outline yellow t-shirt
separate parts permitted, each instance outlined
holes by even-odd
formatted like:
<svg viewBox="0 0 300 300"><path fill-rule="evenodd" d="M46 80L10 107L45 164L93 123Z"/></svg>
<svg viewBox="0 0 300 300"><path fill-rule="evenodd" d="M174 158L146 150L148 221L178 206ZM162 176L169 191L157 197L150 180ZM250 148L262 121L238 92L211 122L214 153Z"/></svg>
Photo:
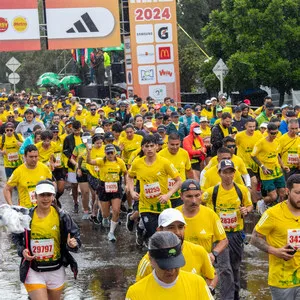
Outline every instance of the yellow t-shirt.
<svg viewBox="0 0 300 300"><path fill-rule="evenodd" d="M201 205L199 211L194 217L189 218L184 216L186 222L185 235L185 240L194 243L203 247L209 254L212 250L213 242L223 240L226 238L226 234L220 220L219 216L211 209L205 206ZM182 212L183 206L175 208Z"/></svg>
<svg viewBox="0 0 300 300"><path fill-rule="evenodd" d="M140 112L141 108L147 109L146 110L148 111L147 105L146 104L142 104L139 108L139 106L136 105L138 104L135 104L131 107L130 111L133 117L136 115L142 113Z"/></svg>
<svg viewBox="0 0 300 300"><path fill-rule="evenodd" d="M138 149L132 152L128 161L127 165L130 166L134 160L138 155L141 151L141 147L138 148Z"/></svg>
<svg viewBox="0 0 300 300"><path fill-rule="evenodd" d="M82 126L86 126L87 124L87 117L82 111L81 115L77 115L77 113L74 118L76 119L74 120L80 121L80 122Z"/></svg>
<svg viewBox="0 0 300 300"><path fill-rule="evenodd" d="M83 143L82 142L81 136L75 136L74 134L75 146L78 146Z"/></svg>
<svg viewBox="0 0 300 300"><path fill-rule="evenodd" d="M5 155L3 155L4 163L4 167L11 168L15 168L22 164L22 160L20 155L19 154L19 148L21 148L17 145L18 141L14 135L11 136L11 137L5 136L5 140L2 151L3 150L7 151ZM19 140L21 142L23 142L23 138L21 134L18 134ZM2 145L2 134L0 137L0 145Z"/></svg>
<svg viewBox="0 0 300 300"><path fill-rule="evenodd" d="M46 217L40 218L34 210L31 226L31 237L30 244L31 250L37 261L50 262L58 260L61 256L60 245L60 228L59 215L56 210L52 205L50 208L50 212Z"/></svg>
<svg viewBox="0 0 300 300"><path fill-rule="evenodd" d="M30 208L36 205L35 191L36 185L39 181L53 178L52 177L52 174L47 166L40 162L37 162L37 165L35 169L28 169L25 164L23 164L17 168L7 182L8 185L12 187L17 187L18 192L19 196L19 205L28 208Z"/></svg>
<svg viewBox="0 0 300 300"><path fill-rule="evenodd" d="M116 159L118 160L114 161L105 160L101 158L97 158L96 161L97 166L99 166L100 172L100 180L104 182L118 182L120 179L121 174L123 174L127 172L126 166L123 160L117 157Z"/></svg>
<svg viewBox="0 0 300 300"><path fill-rule="evenodd" d="M201 116L203 117L207 117L208 121L209 120L213 118L213 110L209 111L204 108L201 112Z"/></svg>
<svg viewBox="0 0 300 300"><path fill-rule="evenodd" d="M96 115L91 115L91 113L88 113L87 117L86 115L87 125L87 129L91 131L92 130L93 130L98 126L99 122L99 114L96 113Z"/></svg>
<svg viewBox="0 0 300 300"><path fill-rule="evenodd" d="M106 107L102 107L102 108L105 113L105 117L107 118L109 114L109 113L114 112L115 114L116 110L117 109L113 109L108 106L104 106Z"/></svg>
<svg viewBox="0 0 300 300"><path fill-rule="evenodd" d="M122 158L126 164L127 164L131 154L131 153L141 147L141 143L143 138L141 135L134 134L132 140L127 139L127 137L121 137L120 136L118 145L124 144L124 148L122 152Z"/></svg>
<svg viewBox="0 0 300 300"><path fill-rule="evenodd" d="M140 182L139 212L144 212L159 213L165 209L171 207L170 201L164 204L161 204L158 199L159 196L168 193L168 177L174 179L179 176L179 173L172 163L168 160L162 157L157 155L156 159L152 165L147 165L145 162L145 156L141 158L136 158L132 163L131 167L128 172L131 177L136 177Z"/></svg>
<svg viewBox="0 0 300 300"><path fill-rule="evenodd" d="M182 252L185 259L186 264L181 268L181 270L192 273L197 274L208 279L212 279L216 276L214 275L215 271L211 263L210 258L207 251L203 247L187 241L183 241ZM147 252L141 260L138 266L136 278L136 282L140 280L148 275L153 271L152 267L150 263L149 253Z"/></svg>
<svg viewBox="0 0 300 300"><path fill-rule="evenodd" d="M64 139L58 137L57 141L52 141L52 142L54 145L54 152L55 164L55 168L61 168L65 166L66 161L63 154L63 145Z"/></svg>
<svg viewBox="0 0 300 300"><path fill-rule="evenodd" d="M290 168L298 168L299 163L300 139L298 135L294 138L289 137L288 132L278 139L280 146L280 155L283 162L284 166L288 166Z"/></svg>
<svg viewBox="0 0 300 300"><path fill-rule="evenodd" d="M262 216L255 228L257 232L265 236L268 244L276 248L280 248L285 246L288 244L298 249L294 256L291 260L286 261L271 254L269 254L269 270L268 285L280 288L292 288L300 285L300 253L299 249L300 245L300 226L299 217L293 215L289 209L286 200L268 209Z"/></svg>
<svg viewBox="0 0 300 300"><path fill-rule="evenodd" d="M267 137L268 135L268 131L266 130L262 135L262 137ZM282 134L279 130L276 136L276 138L280 138L282 135Z"/></svg>
<svg viewBox="0 0 300 300"><path fill-rule="evenodd" d="M251 169L254 173L258 172L258 167L251 157L251 154L253 150L254 146L262 137L262 135L260 131L254 131L253 137L246 134L246 131L243 131L238 133L235 137L237 148L237 156L242 159L242 160L246 166L247 170L248 168Z"/></svg>
<svg viewBox="0 0 300 300"><path fill-rule="evenodd" d="M252 205L250 192L248 190L244 185L236 184L242 193L242 203L239 198L236 190L234 186L229 190L225 190L220 183L219 187L216 202L216 212L219 216L222 224L225 230L229 232L234 232L243 230L244 224L240 211L240 207L243 206L247 207ZM202 194L202 199L207 205L209 208L213 209L212 197L214 188L214 185L208 189Z"/></svg>
<svg viewBox="0 0 300 300"><path fill-rule="evenodd" d="M179 175L183 183L186 179L186 171L190 170L191 168L191 162L187 151L181 148L179 148L179 150L176 155L171 154L168 149L169 148L165 148L158 153L158 155L163 157L169 160L175 167L179 173ZM179 190L171 196L171 200L176 199L180 197L180 190ZM173 187L174 181L170 178L168 178L168 185L169 189Z"/></svg>
<svg viewBox="0 0 300 300"><path fill-rule="evenodd" d="M51 141L50 143L50 147L48 149L44 149L42 146L42 143L44 142L40 142L34 145L37 147L39 155L38 158L39 161L45 164L49 167L50 167L50 159L53 154L54 157L54 153L57 146L56 143L55 143Z"/></svg>
<svg viewBox="0 0 300 300"><path fill-rule="evenodd" d="M245 175L248 174L245 163L244 162L242 158L234 154L233 154L231 159L234 164L235 167L237 171L239 171L241 175ZM210 169L214 166L218 166L219 162L218 164L217 156L215 156L209 161L208 165L204 168L205 170L206 171Z"/></svg>
<svg viewBox="0 0 300 300"><path fill-rule="evenodd" d="M103 144L100 148L96 148L94 147L91 149L90 156L92 160L94 160L98 158L104 158L105 156L105 147ZM92 176L98 179L100 179L100 170L99 166L95 165L86 164L86 167L88 171L89 171Z"/></svg>
<svg viewBox="0 0 300 300"><path fill-rule="evenodd" d="M23 109L20 107L17 109L20 116L24 116L24 114L27 109L25 106Z"/></svg>
<svg viewBox="0 0 300 300"><path fill-rule="evenodd" d="M203 278L195 274L183 271L180 270L176 283L172 287L166 288L159 285L152 274L151 274L128 288L125 300L151 300L155 299L172 300L176 299L185 300L199 299L204 300L214 300Z"/></svg>
<svg viewBox="0 0 300 300"><path fill-rule="evenodd" d="M208 126L207 125L205 129L203 129L200 125L200 130L202 131L200 135L201 138L203 139L207 138L211 136L211 128Z"/></svg>
<svg viewBox="0 0 300 300"><path fill-rule="evenodd" d="M263 180L270 180L281 177L283 175L280 164L279 165L278 155L280 152L280 145L278 141L278 139L273 140L273 142L268 142L265 138L260 139L255 145L253 150L251 156L256 157L257 157L262 164L268 169L273 171L273 173L271 174L265 175L262 170L260 167L260 178Z"/></svg>
<svg viewBox="0 0 300 300"><path fill-rule="evenodd" d="M203 191L207 190L207 189L216 185L220 183L221 182L221 178L218 172L218 167L219 166L215 165L205 172L200 183L201 189ZM244 181L243 180L241 174L238 170L236 170L233 181L239 184L244 185Z"/></svg>

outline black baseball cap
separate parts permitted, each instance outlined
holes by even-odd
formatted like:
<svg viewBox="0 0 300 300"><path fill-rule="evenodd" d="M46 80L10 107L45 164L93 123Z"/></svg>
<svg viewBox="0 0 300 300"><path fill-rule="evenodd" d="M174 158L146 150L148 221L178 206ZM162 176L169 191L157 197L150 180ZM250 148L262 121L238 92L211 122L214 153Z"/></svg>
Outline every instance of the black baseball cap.
<svg viewBox="0 0 300 300"><path fill-rule="evenodd" d="M51 125L49 129L52 131L57 131L58 132L59 131L59 127L56 125Z"/></svg>
<svg viewBox="0 0 300 300"><path fill-rule="evenodd" d="M190 190L200 190L200 186L198 182L196 180L192 179L188 179L186 180L182 183L181 190L182 193Z"/></svg>
<svg viewBox="0 0 300 300"><path fill-rule="evenodd" d="M179 113L177 111L173 111L175 112L172 112L170 116L173 117L179 117Z"/></svg>
<svg viewBox="0 0 300 300"><path fill-rule="evenodd" d="M288 110L286 113L286 117L295 117L296 115L295 111L293 110Z"/></svg>
<svg viewBox="0 0 300 300"><path fill-rule="evenodd" d="M164 125L160 125L157 127L157 131L160 132L166 132L166 127Z"/></svg>
<svg viewBox="0 0 300 300"><path fill-rule="evenodd" d="M218 171L222 171L230 168L235 170L235 168L234 164L231 160L225 159L223 161L222 159L218 166Z"/></svg>
<svg viewBox="0 0 300 300"><path fill-rule="evenodd" d="M112 152L116 151L115 150L115 149L114 145L110 144L107 144L105 147L105 153Z"/></svg>
<svg viewBox="0 0 300 300"><path fill-rule="evenodd" d="M269 103L266 103L265 107L267 108L265 109L273 110L275 106L274 105L273 103L268 102Z"/></svg>
<svg viewBox="0 0 300 300"><path fill-rule="evenodd" d="M161 113L156 113L155 115L155 119L163 119L163 114Z"/></svg>
<svg viewBox="0 0 300 300"><path fill-rule="evenodd" d="M114 140L115 139L113 134L110 132L106 132L104 135L104 139Z"/></svg>

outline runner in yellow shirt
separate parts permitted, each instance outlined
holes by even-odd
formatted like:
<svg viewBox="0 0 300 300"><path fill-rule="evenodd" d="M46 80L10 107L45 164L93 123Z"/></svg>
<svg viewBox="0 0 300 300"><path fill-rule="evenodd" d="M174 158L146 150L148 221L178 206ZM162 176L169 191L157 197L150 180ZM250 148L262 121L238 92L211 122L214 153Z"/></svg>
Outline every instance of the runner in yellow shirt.
<svg viewBox="0 0 300 300"><path fill-rule="evenodd" d="M300 292L300 277L299 273L300 263L300 238L300 225L299 221L300 213L300 174L294 174L287 180L288 196L288 200L280 203L268 209L264 213L253 231L251 243L259 249L269 254L269 270L268 283L270 287L273 300L290 299L298 299Z"/></svg>
<svg viewBox="0 0 300 300"><path fill-rule="evenodd" d="M186 177L194 179L194 173L191 167L191 162L187 151L179 147L181 143L180 136L176 133L171 133L168 138L168 147L164 149L159 152L159 156L161 156L169 160L175 167L178 171L182 182L186 180ZM180 197L180 189L176 193L171 196L171 203L173 208L182 205L183 203ZM175 182L170 178L168 178L168 187L170 190Z"/></svg>
<svg viewBox="0 0 300 300"><path fill-rule="evenodd" d="M218 266L220 273L220 285L226 288L221 294L223 299L239 299L240 281L240 267L243 253L244 235L243 231L244 225L244 219L253 208L250 193L247 188L241 185L237 184L233 181L235 170L233 162L229 160L222 160L219 164L218 168L221 179L221 183L220 184L210 188L202 194L202 199L219 215L227 236L229 243L228 247L229 251L223 252L217 260Z"/></svg>
<svg viewBox="0 0 300 300"><path fill-rule="evenodd" d="M129 159L132 152L138 149L141 145L141 144L143 137L134 133L134 128L132 124L127 124L125 127L125 133L126 135L124 137L120 137L119 142L119 146L122 152L122 158L127 165Z"/></svg>
<svg viewBox="0 0 300 300"><path fill-rule="evenodd" d="M3 190L4 197L8 204L12 205L12 192L14 187L17 187L19 198L19 205L28 208L30 208L36 205L35 188L37 183L41 180L52 179L52 175L48 167L42 163L38 161L38 151L35 145L29 145L25 148L24 155L24 164L20 165L13 173L7 182Z"/></svg>
<svg viewBox="0 0 300 300"><path fill-rule="evenodd" d="M160 232L156 232L149 241L149 253L151 264L154 269L153 273L131 286L128 290L126 296L126 300L147 300L160 299L171 300L173 299L188 300L194 299L209 300L213 299L209 290L203 278L195 274L178 269L185 265L185 260L181 251L182 246L179 238L174 233L166 231L162 231Z"/></svg>
<svg viewBox="0 0 300 300"><path fill-rule="evenodd" d="M133 117L134 117L139 114L141 114L141 109L143 109L147 111L148 111L147 105L145 104L143 104L142 98L138 97L135 101L137 102L131 107L130 111Z"/></svg>
<svg viewBox="0 0 300 300"><path fill-rule="evenodd" d="M285 180L283 175L282 168L285 168L287 172L289 170L287 166L284 166L279 156L280 150L280 145L276 137L278 133L278 126L273 123L269 123L267 127L268 133L267 137L260 140L256 143L252 152L251 156L254 161L260 168L260 176L262 183L262 188L263 200L258 201L257 206L258 211L262 214L267 208L267 204L271 204L275 202L279 196L281 201L283 201L286 195L285 188Z"/></svg>
<svg viewBox="0 0 300 300"><path fill-rule="evenodd" d="M262 137L260 131L256 130L256 124L255 120L250 119L246 121L245 126L246 130L238 133L235 137L237 149L237 156L240 157L246 166L251 182L251 196L254 206L259 199L257 192L258 178L258 166L253 160L251 156L254 146ZM233 161L236 166L236 163L233 159Z"/></svg>
<svg viewBox="0 0 300 300"><path fill-rule="evenodd" d="M19 150L22 144L23 140L23 138L21 134L16 134L14 124L8 121L5 125L5 133L0 136L1 153L3 156L4 162L4 166L7 179L9 178L17 167L22 164L22 160L20 155L19 154Z"/></svg>
<svg viewBox="0 0 300 300"><path fill-rule="evenodd" d="M172 208L170 208L165 210L160 214L158 222L158 231L169 231L175 233L182 243L182 252L185 259L186 263L181 269L184 271L191 272L199 275L206 279L206 281L211 291L214 291L215 285L212 285L212 281L215 276L215 272L210 260L209 256L207 252L203 247L184 240L184 235L186 222L181 212ZM147 252L141 260L139 264L136 277L137 282L151 273L153 269L150 263L149 253Z"/></svg>
<svg viewBox="0 0 300 300"><path fill-rule="evenodd" d="M139 200L139 209L146 231L148 237L152 236L155 232L158 224L158 216L160 212L167 208L171 207L170 198L180 187L181 181L179 174L173 164L163 157L157 156L156 151L158 146L157 144L157 140L154 135L149 135L144 137L141 144L143 152L145 156L134 160L128 172L128 185L127 189L129 190L133 200ZM137 178L140 182L140 193L137 193L134 189L134 178ZM172 188L168 191L168 176L175 181L175 182Z"/></svg>
<svg viewBox="0 0 300 300"><path fill-rule="evenodd" d="M287 167L289 172L286 173L286 179L293 174L298 174L300 173L299 169L300 165L299 155L300 149L300 138L298 134L299 128L299 123L297 119L291 119L288 123L288 132L278 139L280 146L280 155L284 166Z"/></svg>

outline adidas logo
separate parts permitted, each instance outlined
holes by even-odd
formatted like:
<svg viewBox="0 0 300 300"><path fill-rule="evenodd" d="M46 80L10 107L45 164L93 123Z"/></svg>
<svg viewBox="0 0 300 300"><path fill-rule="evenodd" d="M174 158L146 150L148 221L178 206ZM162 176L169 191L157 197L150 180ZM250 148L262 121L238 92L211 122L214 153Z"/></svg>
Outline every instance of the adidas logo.
<svg viewBox="0 0 300 300"><path fill-rule="evenodd" d="M196 274L197 274L197 272L195 268L193 268L191 272L191 273Z"/></svg>
<svg viewBox="0 0 300 300"><path fill-rule="evenodd" d="M57 226L55 225L50 229L55 230L57 230Z"/></svg>
<svg viewBox="0 0 300 300"><path fill-rule="evenodd" d="M201 229L203 230L199 233L202 234L206 234L206 233L205 229Z"/></svg>
<svg viewBox="0 0 300 300"><path fill-rule="evenodd" d="M81 15L82 20L78 20L78 21L74 23L74 27L72 27L68 30L65 32L70 33L76 33L75 29L73 28L75 27L77 31L78 32L82 33L87 32L87 28L89 31L90 32L99 32L98 28L97 27L93 21L88 13L86 12L85 14ZM82 22L83 20L84 24ZM85 27L84 25L85 23Z"/></svg>

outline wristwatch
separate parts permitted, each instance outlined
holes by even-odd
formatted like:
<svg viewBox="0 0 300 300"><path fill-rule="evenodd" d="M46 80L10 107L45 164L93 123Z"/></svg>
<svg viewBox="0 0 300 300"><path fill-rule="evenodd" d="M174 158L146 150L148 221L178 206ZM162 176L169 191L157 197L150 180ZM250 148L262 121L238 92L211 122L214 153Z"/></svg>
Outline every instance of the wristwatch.
<svg viewBox="0 0 300 300"><path fill-rule="evenodd" d="M213 249L212 254L213 254L216 259L219 254L219 252L214 250Z"/></svg>
<svg viewBox="0 0 300 300"><path fill-rule="evenodd" d="M208 287L210 291L212 296L216 295L215 294L215 288L211 286L208 286Z"/></svg>

